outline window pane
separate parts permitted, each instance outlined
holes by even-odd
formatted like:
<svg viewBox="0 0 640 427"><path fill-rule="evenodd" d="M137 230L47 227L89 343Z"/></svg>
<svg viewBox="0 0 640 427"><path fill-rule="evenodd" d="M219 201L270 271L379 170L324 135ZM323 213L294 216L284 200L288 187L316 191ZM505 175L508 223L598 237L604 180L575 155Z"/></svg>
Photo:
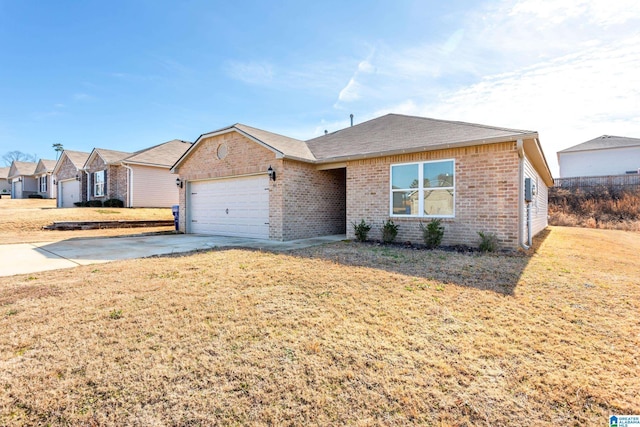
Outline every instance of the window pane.
<svg viewBox="0 0 640 427"><path fill-rule="evenodd" d="M442 187L453 187L454 168L453 161L447 161L443 162L424 163L423 168L424 186L425 188Z"/></svg>
<svg viewBox="0 0 640 427"><path fill-rule="evenodd" d="M419 191L395 191L392 193L393 201L393 215L418 215Z"/></svg>
<svg viewBox="0 0 640 427"><path fill-rule="evenodd" d="M412 164L408 165L392 166L392 189L399 189L418 188L418 164Z"/></svg>
<svg viewBox="0 0 640 427"><path fill-rule="evenodd" d="M424 215L435 215L452 216L454 213L454 201L453 190L426 190L424 193Z"/></svg>

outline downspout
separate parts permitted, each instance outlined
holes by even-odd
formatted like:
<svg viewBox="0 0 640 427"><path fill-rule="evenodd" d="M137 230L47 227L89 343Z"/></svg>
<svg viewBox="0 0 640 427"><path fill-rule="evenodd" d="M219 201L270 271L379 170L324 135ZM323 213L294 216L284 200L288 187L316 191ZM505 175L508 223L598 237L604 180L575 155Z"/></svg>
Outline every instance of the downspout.
<svg viewBox="0 0 640 427"><path fill-rule="evenodd" d="M529 211L529 204L527 204L527 208L526 219L524 217L524 196L523 192L524 184L524 160L525 156L524 149L524 144L522 139L517 139L517 149L519 160L519 173L518 208L518 215L519 219L518 224L518 233L521 247L527 251L531 245L530 239L531 235L530 228L531 226L529 218L530 218ZM527 226L528 234L527 243L525 243L525 239L523 235L523 229L522 225L525 220L527 221Z"/></svg>
<svg viewBox="0 0 640 427"><path fill-rule="evenodd" d="M129 178L127 181L128 185L127 186L127 207L131 208L132 207L133 195L133 172L132 168L128 166L124 163L121 163L122 166L126 168L129 172Z"/></svg>

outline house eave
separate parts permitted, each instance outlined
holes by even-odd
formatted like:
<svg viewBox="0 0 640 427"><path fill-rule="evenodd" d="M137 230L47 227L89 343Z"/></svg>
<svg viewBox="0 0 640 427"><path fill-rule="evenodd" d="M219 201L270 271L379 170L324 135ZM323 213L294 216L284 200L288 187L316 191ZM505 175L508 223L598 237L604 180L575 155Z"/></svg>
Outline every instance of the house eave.
<svg viewBox="0 0 640 427"><path fill-rule="evenodd" d="M456 148L461 148L479 145L485 145L504 142L514 142L518 139L534 139L539 137L537 133L514 135L507 137L500 137L477 140L473 140L442 144L402 149L381 151L354 155L340 156L321 159L311 163L319 164L361 160L389 156L418 153L422 152L433 151Z"/></svg>

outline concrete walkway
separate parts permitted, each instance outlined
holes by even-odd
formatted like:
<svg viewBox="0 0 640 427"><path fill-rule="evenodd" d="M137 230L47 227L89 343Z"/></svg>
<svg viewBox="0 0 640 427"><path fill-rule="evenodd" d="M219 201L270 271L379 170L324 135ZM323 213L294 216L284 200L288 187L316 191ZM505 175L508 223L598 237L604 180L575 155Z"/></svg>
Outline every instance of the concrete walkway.
<svg viewBox="0 0 640 427"><path fill-rule="evenodd" d="M227 247L238 247L274 251L287 251L321 245L346 239L344 235L338 235L282 242L277 241L232 237L184 234L168 234L164 235L151 235L128 237L76 238L52 242L0 245L0 259L4 260L0 269L0 276L8 276L38 272L120 260L137 258Z"/></svg>

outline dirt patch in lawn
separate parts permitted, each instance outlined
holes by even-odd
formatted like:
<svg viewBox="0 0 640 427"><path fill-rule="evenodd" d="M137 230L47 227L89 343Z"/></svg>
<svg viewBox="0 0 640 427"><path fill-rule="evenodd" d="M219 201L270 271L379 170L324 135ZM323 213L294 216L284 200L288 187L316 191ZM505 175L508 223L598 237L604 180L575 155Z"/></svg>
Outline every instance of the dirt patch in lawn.
<svg viewBox="0 0 640 427"><path fill-rule="evenodd" d="M95 221L118 220L173 220L170 208L145 209L131 208L67 208L61 209L55 208L56 201L44 199L2 199L0 201L0 244L25 243L62 240L73 237L86 237L113 236L171 231L175 227L157 227L81 230L75 231L43 230L44 227L49 225L56 221Z"/></svg>
<svg viewBox="0 0 640 427"><path fill-rule="evenodd" d="M286 254L241 250L224 250L120 262L0 279L0 425L408 425L605 425L610 414L640 413L640 345L638 331L640 324L640 240L637 233L553 227L532 257L415 251L343 242ZM510 290L491 284L492 276L507 284Z"/></svg>

